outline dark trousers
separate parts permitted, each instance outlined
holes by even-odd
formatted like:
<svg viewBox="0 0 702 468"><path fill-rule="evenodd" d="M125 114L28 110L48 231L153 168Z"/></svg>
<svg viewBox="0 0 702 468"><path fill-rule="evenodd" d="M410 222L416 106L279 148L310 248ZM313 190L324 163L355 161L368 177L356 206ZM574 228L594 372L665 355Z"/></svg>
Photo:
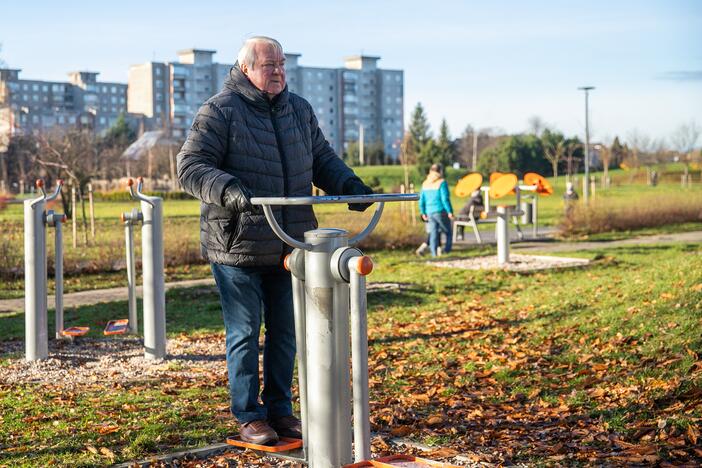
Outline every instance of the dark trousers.
<svg viewBox="0 0 702 468"><path fill-rule="evenodd" d="M211 268L220 293L226 337L226 355L231 403L231 412L240 423L283 416L292 415L291 389L296 348L291 279L290 274L281 267L236 267L212 263ZM262 404L259 400L259 335L262 320L265 326L265 333L263 353L263 390L260 394Z"/></svg>

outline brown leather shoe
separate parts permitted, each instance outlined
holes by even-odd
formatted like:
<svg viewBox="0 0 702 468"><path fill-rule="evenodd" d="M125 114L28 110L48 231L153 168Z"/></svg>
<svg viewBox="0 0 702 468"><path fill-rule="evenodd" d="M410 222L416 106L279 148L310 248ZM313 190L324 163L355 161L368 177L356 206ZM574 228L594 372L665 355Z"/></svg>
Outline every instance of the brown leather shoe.
<svg viewBox="0 0 702 468"><path fill-rule="evenodd" d="M256 420L241 424L240 429L240 437L245 442L261 445L273 445L278 442L278 436L276 433L266 421L262 420Z"/></svg>
<svg viewBox="0 0 702 468"><path fill-rule="evenodd" d="M301 422L296 417L289 415L270 419L269 424L275 431L279 437L302 439L302 433Z"/></svg>

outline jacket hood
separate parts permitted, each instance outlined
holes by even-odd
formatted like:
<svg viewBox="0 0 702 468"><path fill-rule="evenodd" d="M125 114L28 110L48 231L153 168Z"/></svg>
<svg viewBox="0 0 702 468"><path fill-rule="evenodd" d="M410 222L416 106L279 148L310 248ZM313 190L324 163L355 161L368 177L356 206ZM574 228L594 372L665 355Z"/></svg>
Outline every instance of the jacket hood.
<svg viewBox="0 0 702 468"><path fill-rule="evenodd" d="M237 61L230 71L224 82L223 88L231 91L237 94L252 105L263 110L268 110L271 108L277 108L287 103L288 99L288 88L287 84L281 93L280 93L270 101L265 93L257 88L256 88L241 70Z"/></svg>

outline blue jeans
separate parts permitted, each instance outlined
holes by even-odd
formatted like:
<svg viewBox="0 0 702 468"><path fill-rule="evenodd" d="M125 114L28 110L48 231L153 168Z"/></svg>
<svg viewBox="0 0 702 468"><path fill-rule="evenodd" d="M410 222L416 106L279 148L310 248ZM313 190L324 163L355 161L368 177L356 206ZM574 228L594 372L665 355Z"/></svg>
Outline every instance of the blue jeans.
<svg viewBox="0 0 702 468"><path fill-rule="evenodd" d="M446 235L446 241L444 249L444 253L450 253L452 246L451 222L446 212L438 212L429 214L428 216L429 244L432 256L436 256L440 240L440 236L442 232Z"/></svg>
<svg viewBox="0 0 702 468"><path fill-rule="evenodd" d="M231 412L240 423L292 415L291 390L296 349L291 277L282 267L236 267L212 263L211 268L220 293L226 337L226 355L231 403ZM259 403L259 335L262 319L265 326L265 334L263 354L263 389Z"/></svg>

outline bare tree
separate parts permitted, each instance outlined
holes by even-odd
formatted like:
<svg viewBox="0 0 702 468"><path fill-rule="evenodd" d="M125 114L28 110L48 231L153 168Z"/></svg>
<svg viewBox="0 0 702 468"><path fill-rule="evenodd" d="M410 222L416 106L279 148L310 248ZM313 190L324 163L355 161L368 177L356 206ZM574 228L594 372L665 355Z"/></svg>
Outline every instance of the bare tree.
<svg viewBox="0 0 702 468"><path fill-rule="evenodd" d="M680 125L676 130L671 137L671 141L674 149L678 151L685 166L685 175L689 174L689 165L693 158L692 154L698 139L702 130L696 123L694 120L693 120L685 124Z"/></svg>
<svg viewBox="0 0 702 468"><path fill-rule="evenodd" d="M554 179L554 183L558 183L558 164L563 158L566 152L566 143L563 138L558 141L548 138L542 139L545 158L551 163Z"/></svg>
<svg viewBox="0 0 702 468"><path fill-rule="evenodd" d="M630 149L627 159L625 162L628 167L636 170L640 167L641 157L649 152L651 145L651 140L649 136L641 132L637 129L632 129L627 136L627 142Z"/></svg>
<svg viewBox="0 0 702 468"><path fill-rule="evenodd" d="M599 150L600 154L600 158L603 166L603 173L602 188L609 188L609 178L608 171L612 161L613 155L612 147L613 145L613 139L609 136L605 136L602 140Z"/></svg>
<svg viewBox="0 0 702 468"><path fill-rule="evenodd" d="M576 152L584 146L581 143L576 141L569 141L565 146L565 151L567 166L567 181L577 170L577 162L574 157Z"/></svg>
<svg viewBox="0 0 702 468"><path fill-rule="evenodd" d="M544 130L548 129L548 125L538 116L534 115L529 118L527 122L528 122L528 133L532 134L536 136L541 136Z"/></svg>

